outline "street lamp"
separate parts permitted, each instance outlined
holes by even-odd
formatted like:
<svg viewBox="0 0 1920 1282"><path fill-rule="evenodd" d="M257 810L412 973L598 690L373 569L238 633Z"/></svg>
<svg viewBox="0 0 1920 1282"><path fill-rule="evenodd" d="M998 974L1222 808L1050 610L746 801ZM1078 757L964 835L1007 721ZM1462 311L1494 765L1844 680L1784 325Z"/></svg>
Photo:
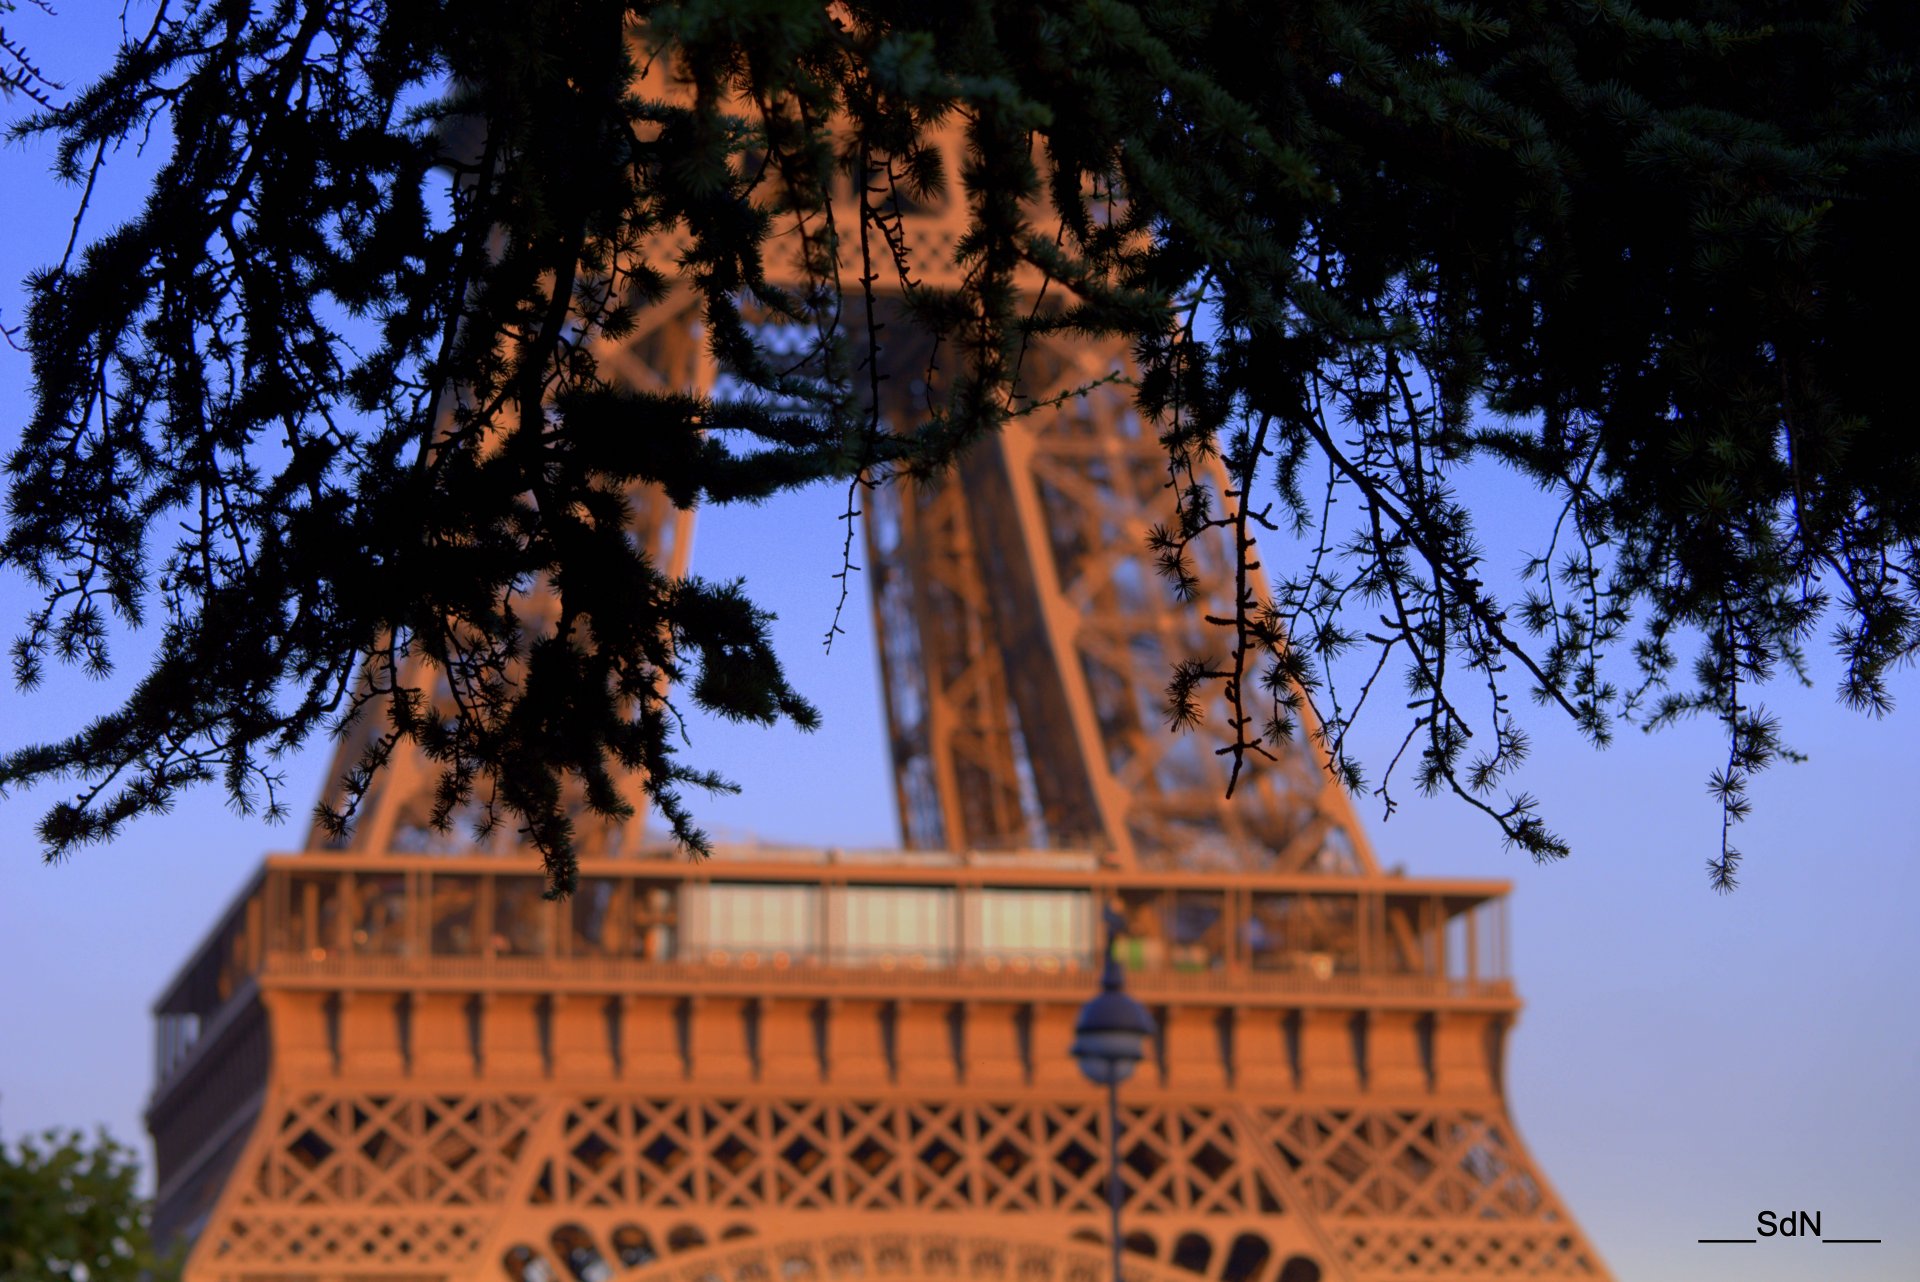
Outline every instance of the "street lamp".
<svg viewBox="0 0 1920 1282"><path fill-rule="evenodd" d="M1096 1085L1107 1086L1109 1109L1109 1195L1113 1282L1122 1282L1120 1135L1118 1092L1120 1083L1130 1077L1145 1054L1145 1043L1156 1033L1156 1024L1147 1010L1124 990L1124 974L1117 956L1117 944L1126 921L1110 907L1105 914L1108 936L1101 991L1082 1007L1076 1022L1071 1050L1085 1076Z"/></svg>

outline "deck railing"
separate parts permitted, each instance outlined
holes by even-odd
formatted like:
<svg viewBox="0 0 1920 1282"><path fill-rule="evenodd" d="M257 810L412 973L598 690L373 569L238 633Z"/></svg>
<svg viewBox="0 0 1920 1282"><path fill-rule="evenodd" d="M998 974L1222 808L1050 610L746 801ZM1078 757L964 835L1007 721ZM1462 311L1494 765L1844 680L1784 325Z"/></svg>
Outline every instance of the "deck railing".
<svg viewBox="0 0 1920 1282"><path fill-rule="evenodd" d="M270 955L263 977L269 982L328 981L342 986L443 984L451 986L711 992L735 988L748 992L839 991L869 983L899 992L962 990L969 996L1008 998L1074 994L1083 999L1095 981L1090 962L1044 966L827 965L813 962L723 965L695 962L659 962L572 958L466 958L340 955L317 959L290 954ZM1147 1001L1184 997L1230 998L1255 994L1279 997L1366 999L1502 999L1514 993L1510 980L1407 975L1314 975L1309 972L1256 972L1223 969L1203 972L1163 971L1132 976L1129 987Z"/></svg>

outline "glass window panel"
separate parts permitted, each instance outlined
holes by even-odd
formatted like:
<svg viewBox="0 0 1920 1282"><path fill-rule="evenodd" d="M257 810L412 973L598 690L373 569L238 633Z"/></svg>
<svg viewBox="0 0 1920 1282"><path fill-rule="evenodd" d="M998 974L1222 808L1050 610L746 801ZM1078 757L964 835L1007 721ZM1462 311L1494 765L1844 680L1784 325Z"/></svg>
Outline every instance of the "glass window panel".
<svg viewBox="0 0 1920 1282"><path fill-rule="evenodd" d="M955 938L954 891L943 887L893 887L853 886L844 893L844 937L836 942L836 954L857 962L888 956L909 964L947 965L952 961Z"/></svg>
<svg viewBox="0 0 1920 1282"><path fill-rule="evenodd" d="M676 887L635 881L630 887L628 924L623 945L627 955L650 960L665 960L673 958L677 951L678 897Z"/></svg>
<svg viewBox="0 0 1920 1282"><path fill-rule="evenodd" d="M1249 937L1252 964L1257 968L1295 971L1323 978L1336 973L1355 973L1358 969L1358 899L1351 895L1257 893L1253 897Z"/></svg>
<svg viewBox="0 0 1920 1282"><path fill-rule="evenodd" d="M1245 930L1245 938L1250 966L1259 970L1276 970L1289 969L1291 964L1287 938L1289 924L1288 895L1255 893L1252 897L1251 912Z"/></svg>
<svg viewBox="0 0 1920 1282"><path fill-rule="evenodd" d="M1304 939L1309 948L1308 969L1315 975L1323 978L1333 973L1348 974L1358 972L1358 902L1355 897L1344 895L1304 895L1300 901L1305 912Z"/></svg>
<svg viewBox="0 0 1920 1282"><path fill-rule="evenodd" d="M474 956L480 952L481 934L479 923L480 880L478 876L436 873L431 876L429 898L430 928L430 946L433 956Z"/></svg>
<svg viewBox="0 0 1920 1282"><path fill-rule="evenodd" d="M1388 973L1425 974L1429 968L1423 901L1414 897L1388 896L1385 901L1382 917L1384 936L1375 946L1376 965Z"/></svg>
<svg viewBox="0 0 1920 1282"><path fill-rule="evenodd" d="M1116 949L1116 955L1123 967L1132 970L1160 970L1166 966L1167 952L1163 931L1167 914L1165 906L1170 900L1171 892L1147 889L1133 889L1120 892L1120 911L1126 924ZM1101 932L1101 947L1105 945L1106 933L1103 925Z"/></svg>
<svg viewBox="0 0 1920 1282"><path fill-rule="evenodd" d="M287 928L293 950L314 960L322 960L339 947L339 930L341 922L342 873L295 873L290 876Z"/></svg>
<svg viewBox="0 0 1920 1282"><path fill-rule="evenodd" d="M571 951L574 956L617 956L619 944L620 899L627 893L623 881L603 878L584 878L580 883L569 904L571 920Z"/></svg>
<svg viewBox="0 0 1920 1282"><path fill-rule="evenodd" d="M244 979L248 972L246 954L246 915L243 909L239 922L224 931L216 947L219 963L215 981L215 997L217 1002L224 1002Z"/></svg>
<svg viewBox="0 0 1920 1282"><path fill-rule="evenodd" d="M817 952L819 941L819 891L817 887L775 884L717 883L703 887L699 944L710 953L772 955L784 953L791 958L810 957Z"/></svg>
<svg viewBox="0 0 1920 1282"><path fill-rule="evenodd" d="M495 879L492 948L495 956L518 957L544 956L548 951L549 915L542 878L503 876Z"/></svg>
<svg viewBox="0 0 1920 1282"><path fill-rule="evenodd" d="M1167 945L1169 961L1173 969L1191 971L1215 969L1225 965L1225 894L1209 891L1181 891L1163 898L1163 935Z"/></svg>
<svg viewBox="0 0 1920 1282"><path fill-rule="evenodd" d="M1016 956L1079 960L1084 956L1090 935L1092 904L1089 892L1069 890L985 889L974 895L972 950L989 957Z"/></svg>
<svg viewBox="0 0 1920 1282"><path fill-rule="evenodd" d="M353 951L364 954L398 955L409 951L406 926L406 886L404 876L399 874L362 874L355 875L353 884L355 905L352 939Z"/></svg>
<svg viewBox="0 0 1920 1282"><path fill-rule="evenodd" d="M1505 943L1506 921L1506 899L1495 899L1480 904L1475 910L1477 922L1476 933L1476 974L1482 979L1502 980L1506 978L1506 947Z"/></svg>

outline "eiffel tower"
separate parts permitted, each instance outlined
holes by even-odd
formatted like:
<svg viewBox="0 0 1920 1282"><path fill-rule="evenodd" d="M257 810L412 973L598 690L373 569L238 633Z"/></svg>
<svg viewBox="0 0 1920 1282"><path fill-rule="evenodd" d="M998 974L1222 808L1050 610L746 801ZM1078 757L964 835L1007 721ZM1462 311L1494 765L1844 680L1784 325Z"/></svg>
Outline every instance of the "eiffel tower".
<svg viewBox="0 0 1920 1282"><path fill-rule="evenodd" d="M504 834L483 850L429 827L434 778L423 761L397 758L346 840L268 858L157 1002L157 1079L148 1115L158 1158L157 1233L189 1244L188 1282L1106 1282L1109 1146L1120 1154L1125 1282L1368 1282L1405 1278L1608 1278L1607 1269L1522 1145L1504 1103L1503 1042L1520 1008L1506 970L1506 883L1387 875L1309 744L1254 768L1225 799L1224 707L1186 736L1166 732L1158 697L1173 662L1226 648L1200 617L1236 599L1230 545L1198 548L1199 602L1175 606L1156 577L1145 534L1170 512L1165 453L1110 374L1128 369L1121 346L1037 344L1022 367L1030 395L1089 388L979 444L942 485L894 484L868 495L865 538L904 848L880 853L738 845L696 864L647 837L643 817L585 833L579 893L547 903L536 860ZM1108 907L1124 916L1127 983L1160 1027L1147 1062L1123 1090L1117 1135L1068 1051L1076 1010L1097 986L1098 922ZM694 314L660 306L603 361L636 385L683 389L709 381ZM941 283L964 210L924 208L904 228L917 277ZM658 496L639 495L636 518L661 564L685 573L692 525ZM887 414L905 415L922 358L894 347ZM362 745L341 744L334 780Z"/></svg>

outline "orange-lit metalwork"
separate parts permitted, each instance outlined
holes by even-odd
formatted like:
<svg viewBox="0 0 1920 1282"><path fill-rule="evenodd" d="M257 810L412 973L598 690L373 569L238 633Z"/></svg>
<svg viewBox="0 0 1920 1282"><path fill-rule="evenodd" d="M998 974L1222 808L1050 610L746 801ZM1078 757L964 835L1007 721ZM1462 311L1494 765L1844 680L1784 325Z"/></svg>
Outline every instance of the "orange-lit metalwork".
<svg viewBox="0 0 1920 1282"><path fill-rule="evenodd" d="M345 845L271 858L157 1004L160 1062L149 1118L159 1156L158 1231L191 1239L190 1282L345 1279L621 1282L1103 1282L1106 1277L1106 1110L1067 1052L1076 1009L1092 991L1100 906L1122 910L1130 989L1154 1010L1161 1032L1149 1062L1124 1090L1120 1133L1128 1282L1303 1282L1400 1278L1606 1278L1606 1269L1519 1142L1504 1104L1502 1043L1520 1008L1505 970L1505 883L1404 878L1379 872L1346 801L1305 747L1244 777L1230 802L1215 738L1166 732L1157 696L1173 661L1225 648L1199 615L1234 598L1226 544L1201 557L1200 607L1174 605L1154 574L1143 536L1171 510L1163 452L1109 374L1126 369L1119 349L1037 346L1022 371L1030 396L1089 389L980 446L944 485L897 485L869 496L868 550L906 850L874 853L743 847L696 865L645 841L641 821L588 838L577 896L552 904L526 851L453 849L425 824L433 781L423 762L397 761ZM670 317L617 356L631 378L684 386L703 377L691 319ZM669 566L685 568L687 519L655 501L641 504L644 531ZM933 278L959 215L930 209L908 228ZM902 389L918 371L896 353Z"/></svg>

